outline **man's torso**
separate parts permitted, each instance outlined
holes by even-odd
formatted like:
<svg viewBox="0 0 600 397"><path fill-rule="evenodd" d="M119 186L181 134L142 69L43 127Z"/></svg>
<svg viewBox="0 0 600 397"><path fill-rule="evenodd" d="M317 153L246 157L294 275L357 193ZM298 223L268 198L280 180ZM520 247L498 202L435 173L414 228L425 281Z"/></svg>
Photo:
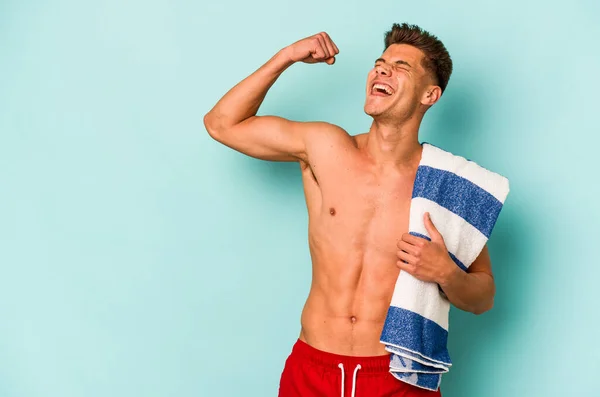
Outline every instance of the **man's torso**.
<svg viewBox="0 0 600 397"><path fill-rule="evenodd" d="M418 161L417 157L401 172L396 166L378 169L370 159L365 149L367 135L331 134L310 149L310 166L302 162L302 176L309 218L309 244L313 267L313 278L310 293L302 313L300 339L318 349L344 355L371 356L385 353L384 346L379 341L381 332L399 271L396 265L397 242L408 229L410 202Z"/></svg>

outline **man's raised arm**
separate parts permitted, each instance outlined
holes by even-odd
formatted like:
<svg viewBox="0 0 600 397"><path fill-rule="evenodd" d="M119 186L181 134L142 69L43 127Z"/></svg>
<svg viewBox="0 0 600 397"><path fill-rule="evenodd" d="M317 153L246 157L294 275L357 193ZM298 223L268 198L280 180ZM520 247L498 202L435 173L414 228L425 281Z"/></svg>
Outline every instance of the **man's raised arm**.
<svg viewBox="0 0 600 397"><path fill-rule="evenodd" d="M306 142L308 134L318 134L323 130L330 127L327 123L317 122L297 122L274 116L255 116L270 88L284 71L295 62L315 63L324 62L330 65L334 63L335 57L339 52L337 47L326 33L323 32L298 41L282 49L265 64L226 93L204 117L204 124L211 137L225 145L250 156L266 160L279 161L307 161Z"/></svg>

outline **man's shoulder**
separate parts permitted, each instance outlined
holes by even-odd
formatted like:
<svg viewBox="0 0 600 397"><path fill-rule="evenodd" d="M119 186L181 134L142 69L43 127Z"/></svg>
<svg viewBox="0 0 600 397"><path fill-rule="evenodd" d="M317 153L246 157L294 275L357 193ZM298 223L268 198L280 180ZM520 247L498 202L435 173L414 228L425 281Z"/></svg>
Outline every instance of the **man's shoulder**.
<svg viewBox="0 0 600 397"><path fill-rule="evenodd" d="M307 136L311 143L321 145L326 143L334 145L347 144L353 142L353 137L348 132L348 131L340 126L333 123L322 121L309 122L310 126L307 132L308 132Z"/></svg>
<svg viewBox="0 0 600 397"><path fill-rule="evenodd" d="M355 137L349 134L347 130L335 124L327 122L313 122L309 133L305 135L305 140L308 157L314 160L320 159L320 162L340 157L337 155L357 147Z"/></svg>
<svg viewBox="0 0 600 397"><path fill-rule="evenodd" d="M314 121L309 123L312 127L312 129L317 130L322 133L326 133L333 136L344 136L348 137L350 136L346 130L340 126L336 124L330 122L322 121Z"/></svg>

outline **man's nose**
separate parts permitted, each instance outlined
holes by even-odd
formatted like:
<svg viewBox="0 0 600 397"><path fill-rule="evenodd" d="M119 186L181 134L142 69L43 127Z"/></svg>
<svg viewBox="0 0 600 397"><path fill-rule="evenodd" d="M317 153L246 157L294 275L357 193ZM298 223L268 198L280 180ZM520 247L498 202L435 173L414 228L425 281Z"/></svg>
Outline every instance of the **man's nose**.
<svg viewBox="0 0 600 397"><path fill-rule="evenodd" d="M388 66L382 63L380 63L376 68L376 70L377 74L387 76L391 75L390 74L390 70Z"/></svg>

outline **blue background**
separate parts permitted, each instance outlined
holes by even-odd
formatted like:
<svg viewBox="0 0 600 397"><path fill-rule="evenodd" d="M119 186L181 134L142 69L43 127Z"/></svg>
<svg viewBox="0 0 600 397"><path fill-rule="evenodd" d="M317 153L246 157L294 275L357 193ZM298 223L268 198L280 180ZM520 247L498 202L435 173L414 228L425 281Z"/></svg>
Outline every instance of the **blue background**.
<svg viewBox="0 0 600 397"><path fill-rule="evenodd" d="M301 120L324 120L338 124L353 134L367 131L371 120L362 111L367 72L383 49L383 33L395 22L414 22L442 38L456 65L446 93L425 118L420 137L510 178L511 192L489 242L497 284L495 309L479 317L452 309L449 346L454 365L441 384L444 397L599 396L595 380L600 370L598 268L598 137L599 3L591 0L551 3L542 1L464 2L334 1L146 1L2 0L0 4L0 397L191 396L275 396L283 363L299 331L299 315L310 284L305 207L298 164L262 162L242 155L210 140L201 118L227 90L262 64L280 48L325 29L341 49L335 66L296 64L286 72L270 92L260 112Z"/></svg>

